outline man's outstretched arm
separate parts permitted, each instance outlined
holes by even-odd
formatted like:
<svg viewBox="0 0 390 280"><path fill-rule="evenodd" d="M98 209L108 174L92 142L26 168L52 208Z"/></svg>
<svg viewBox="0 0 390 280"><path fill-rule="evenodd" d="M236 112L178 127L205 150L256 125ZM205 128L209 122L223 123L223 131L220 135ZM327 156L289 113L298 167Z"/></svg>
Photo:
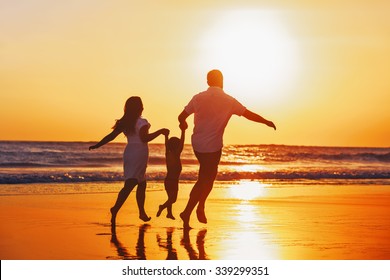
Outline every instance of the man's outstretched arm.
<svg viewBox="0 0 390 280"><path fill-rule="evenodd" d="M246 109L244 113L243 112L243 116L247 119L255 122L262 123L266 125L275 129L276 131L276 127L275 124L271 121L267 120L259 115L247 109Z"/></svg>

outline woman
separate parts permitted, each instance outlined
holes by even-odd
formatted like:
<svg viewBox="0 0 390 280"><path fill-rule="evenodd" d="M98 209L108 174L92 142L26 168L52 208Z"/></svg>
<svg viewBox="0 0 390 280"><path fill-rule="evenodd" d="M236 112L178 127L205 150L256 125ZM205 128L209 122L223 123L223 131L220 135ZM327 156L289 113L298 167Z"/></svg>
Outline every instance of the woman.
<svg viewBox="0 0 390 280"><path fill-rule="evenodd" d="M160 135L169 135L169 130L164 128L149 134L150 125L147 120L141 117L143 106L141 98L134 95L127 100L124 109L124 114L122 118L116 121L112 132L107 135L98 144L89 147L90 150L99 148L113 140L121 133L125 134L127 138L127 145L123 154L125 184L119 193L115 204L110 210L112 215L111 222L114 226L116 222L116 215L133 189L138 185L136 195L137 203L139 211L139 218L145 222L151 219L146 213L144 208L146 185L146 179L145 175L148 158L148 143Z"/></svg>

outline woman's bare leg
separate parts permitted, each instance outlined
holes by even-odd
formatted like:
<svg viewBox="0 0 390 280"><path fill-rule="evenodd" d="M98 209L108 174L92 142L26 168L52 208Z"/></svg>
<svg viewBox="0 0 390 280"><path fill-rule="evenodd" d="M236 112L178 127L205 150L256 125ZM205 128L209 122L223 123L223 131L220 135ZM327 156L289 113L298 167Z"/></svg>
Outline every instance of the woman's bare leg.
<svg viewBox="0 0 390 280"><path fill-rule="evenodd" d="M136 195L137 203L139 211L139 218L145 222L151 220L151 217L147 216L147 215L144 208L146 192L146 181L144 181L139 183L137 188Z"/></svg>
<svg viewBox="0 0 390 280"><path fill-rule="evenodd" d="M111 215L112 213L111 224L114 225L115 225L116 221L116 216L118 212L119 211L131 192L137 184L137 180L133 179L127 179L125 182L124 186L118 194L118 196L114 206L110 209Z"/></svg>

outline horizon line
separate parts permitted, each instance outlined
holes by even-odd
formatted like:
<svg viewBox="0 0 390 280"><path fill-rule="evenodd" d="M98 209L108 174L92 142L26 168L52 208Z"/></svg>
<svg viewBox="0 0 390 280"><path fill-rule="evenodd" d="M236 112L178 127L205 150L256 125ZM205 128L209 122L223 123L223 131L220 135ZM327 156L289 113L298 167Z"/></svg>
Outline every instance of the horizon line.
<svg viewBox="0 0 390 280"><path fill-rule="evenodd" d="M319 144L315 145L311 144L292 144L270 143L263 143L259 144L251 143L240 144L236 143L227 143L229 144L224 144L224 148L226 146L284 146L307 147L318 147L341 148L373 148L390 149L390 146L363 146L353 145L349 146L339 145L323 145ZM81 140L25 140L12 140L0 139L0 142L25 142L48 143L95 143L98 141L92 140L87 141ZM122 144L126 145L127 143L124 141L115 141L107 144L107 145L114 144ZM149 144L153 145L154 144L163 145L165 142L154 142ZM185 145L191 145L191 143L185 143Z"/></svg>

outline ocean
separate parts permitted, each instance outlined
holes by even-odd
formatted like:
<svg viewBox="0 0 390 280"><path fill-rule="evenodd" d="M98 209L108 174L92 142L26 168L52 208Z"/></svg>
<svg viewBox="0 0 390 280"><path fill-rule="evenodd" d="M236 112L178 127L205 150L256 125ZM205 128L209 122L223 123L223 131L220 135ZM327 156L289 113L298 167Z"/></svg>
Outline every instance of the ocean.
<svg viewBox="0 0 390 280"><path fill-rule="evenodd" d="M278 185L295 183L302 184L355 184L390 185L390 148L341 147L292 146L284 145L225 145L216 181L227 182L249 180L262 181ZM89 151L88 147L93 143L83 142L39 142L17 141L0 141L0 194L6 192L4 186L26 184L51 184L100 182L123 182L122 155L126 143L110 143L94 151ZM146 178L150 181L163 181L166 171L164 155L165 150L164 144L149 144L149 160ZM182 181L195 181L197 177L198 164L190 145L185 145L182 155L183 170L181 176Z"/></svg>

